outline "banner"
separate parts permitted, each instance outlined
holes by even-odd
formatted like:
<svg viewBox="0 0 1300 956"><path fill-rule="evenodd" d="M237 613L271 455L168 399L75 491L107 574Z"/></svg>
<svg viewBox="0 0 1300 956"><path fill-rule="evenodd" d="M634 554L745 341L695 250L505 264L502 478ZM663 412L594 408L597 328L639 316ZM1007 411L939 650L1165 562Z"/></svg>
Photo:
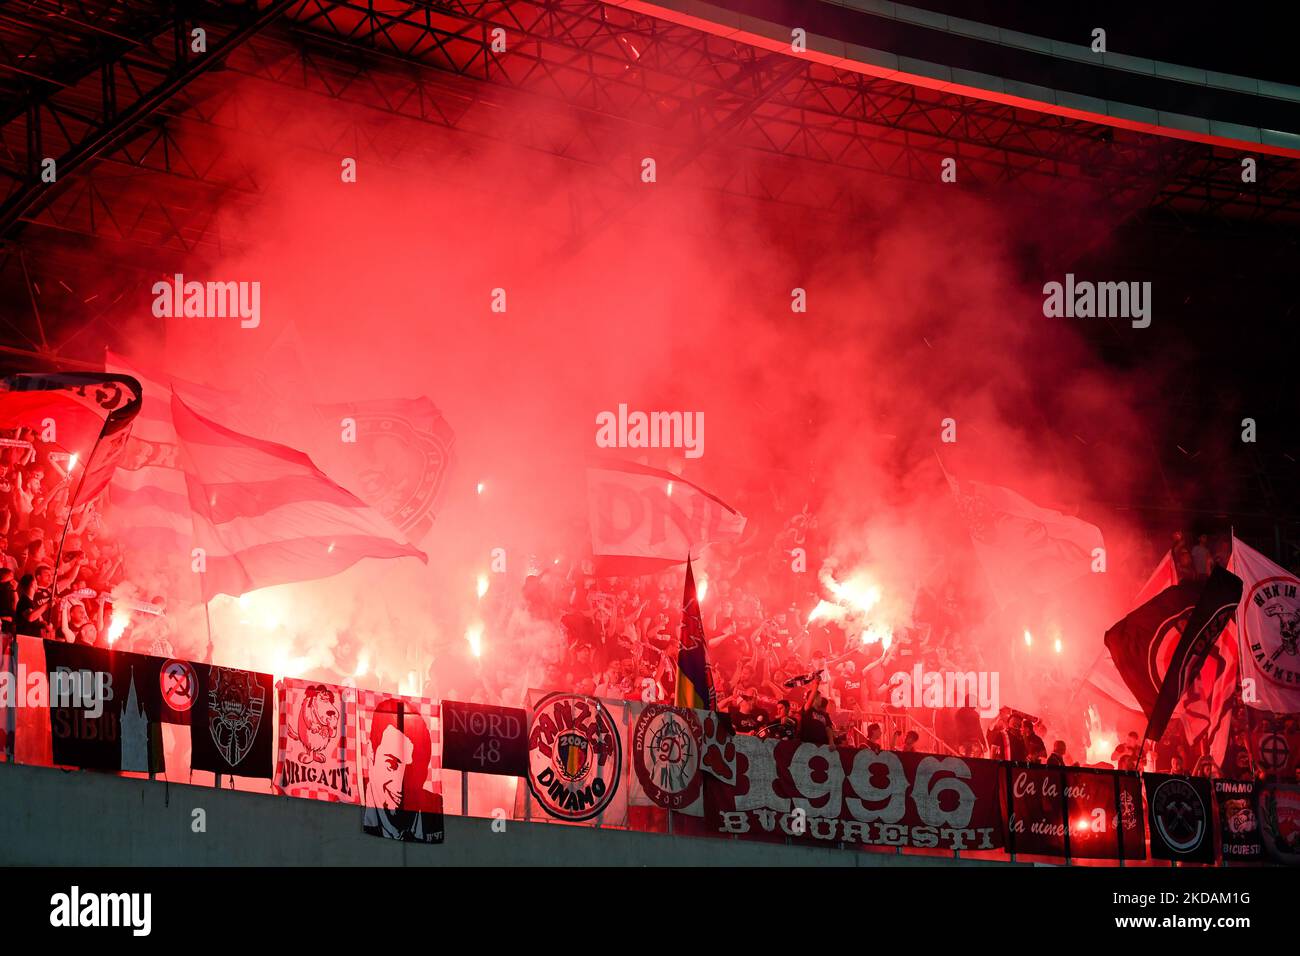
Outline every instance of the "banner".
<svg viewBox="0 0 1300 956"><path fill-rule="evenodd" d="M441 844L444 840L444 825L441 768L440 710L432 701L357 690L357 715L362 769L363 831L370 835L407 842Z"/></svg>
<svg viewBox="0 0 1300 956"><path fill-rule="evenodd" d="M359 803L359 793L355 778L357 759L355 723L350 720L355 705L349 702L350 690L332 685L285 677L278 685L279 717L279 743L275 784L280 793L294 797L352 804Z"/></svg>
<svg viewBox="0 0 1300 956"><path fill-rule="evenodd" d="M537 816L527 810L526 797L550 817L563 822L627 827L629 790L622 742L627 731L628 707L626 701L601 699L562 692L548 693L530 691L528 697L533 715L529 731L528 791L518 793L516 811L526 817Z"/></svg>
<svg viewBox="0 0 1300 956"><path fill-rule="evenodd" d="M1028 592L1050 594L1070 582L1089 573L1097 551L1104 545L1100 528L1079 519L1035 504L1009 488L966 479L958 479L944 471L959 513L970 535L974 549L1000 606Z"/></svg>
<svg viewBox="0 0 1300 956"><path fill-rule="evenodd" d="M1201 863L1214 863L1214 843L1211 831L1211 789L1209 781L1201 778L1151 774L1144 774L1150 826L1150 842L1151 858Z"/></svg>
<svg viewBox="0 0 1300 956"><path fill-rule="evenodd" d="M776 741L741 735L733 739L738 754L736 782L730 786L710 777L705 780L705 812L707 828L716 835L737 835L744 839L781 840L788 836L801 842L937 848L948 850L988 850L1004 845L999 765L993 761L834 747L795 741Z"/></svg>
<svg viewBox="0 0 1300 956"><path fill-rule="evenodd" d="M45 641L45 653L53 763L57 765L116 772L122 769L121 698L117 696L128 684L130 668L126 655L90 646L54 641Z"/></svg>
<svg viewBox="0 0 1300 956"><path fill-rule="evenodd" d="M190 725L201 684L206 684L209 665L176 659L144 655L133 655L133 677L144 708L152 722Z"/></svg>
<svg viewBox="0 0 1300 956"><path fill-rule="evenodd" d="M1245 584L1237 615L1243 700L1248 706L1278 713L1300 713L1300 579L1233 537L1232 568ZM1247 686L1254 692L1244 693Z"/></svg>
<svg viewBox="0 0 1300 956"><path fill-rule="evenodd" d="M634 806L655 806L699 817L703 815L703 769L701 759L705 746L702 716L705 712L656 704L647 704L639 708L633 707L628 754L631 766L629 802Z"/></svg>
<svg viewBox="0 0 1300 956"><path fill-rule="evenodd" d="M1253 781L1215 780L1213 784L1218 813L1221 851L1223 861L1260 862L1263 858L1263 846L1258 825L1256 785Z"/></svg>
<svg viewBox="0 0 1300 956"><path fill-rule="evenodd" d="M1300 787L1271 784L1261 784L1258 788L1258 821L1263 844L1269 859L1276 863L1293 866L1300 865Z"/></svg>
<svg viewBox="0 0 1300 956"><path fill-rule="evenodd" d="M1061 767L1023 767L1007 765L1010 782L1011 813L1008 818L1008 849L1015 853L1086 859L1139 860L1146 859L1146 836L1142 814L1140 778L1132 774Z"/></svg>
<svg viewBox="0 0 1300 956"><path fill-rule="evenodd" d="M140 382L127 375L80 372L15 374L0 381L0 389L9 393L5 399L6 421L12 417L31 427L47 418L57 422L60 433L57 443L72 453L93 434L95 438L89 454L84 461L75 496L68 503L74 509L98 497L108 485L127 445L132 422L142 407Z"/></svg>
<svg viewBox="0 0 1300 956"><path fill-rule="evenodd" d="M200 670L191 723L191 769L248 777L272 778L274 737L272 710L274 699L274 679L271 675L215 666Z"/></svg>
<svg viewBox="0 0 1300 956"><path fill-rule="evenodd" d="M342 483L399 529L410 542L417 542L429 532L454 459L455 433L432 401L425 396L415 399L391 399L315 407L325 420L322 438L316 445L326 451L325 471L340 478ZM338 442L339 423L349 419L355 427L355 441L346 443Z"/></svg>
<svg viewBox="0 0 1300 956"><path fill-rule="evenodd" d="M632 464L608 463L587 469L588 512L593 551L601 572L612 574L646 573L686 561L688 555L698 556L705 543L737 540L743 532L746 518L724 502L700 488L668 472Z"/></svg>
<svg viewBox="0 0 1300 956"><path fill-rule="evenodd" d="M528 714L524 709L442 700L441 710L444 726L444 747L443 764L446 769L508 776L525 777L528 771L528 741L529 721Z"/></svg>
<svg viewBox="0 0 1300 956"><path fill-rule="evenodd" d="M1251 723L1258 725L1250 727L1249 736L1250 751L1254 769L1271 777L1280 778L1284 782L1293 781L1296 767L1300 764L1300 732L1286 729L1286 725L1282 719L1265 719L1255 716Z"/></svg>
<svg viewBox="0 0 1300 956"><path fill-rule="evenodd" d="M1065 774L1065 790L1067 801L1067 820L1069 827L1069 854L1072 859L1146 860L1146 830L1142 813L1141 781L1138 774L1067 768Z"/></svg>
<svg viewBox="0 0 1300 956"><path fill-rule="evenodd" d="M1234 574L1217 567L1206 582L1186 582L1165 589L1121 619L1106 632L1104 643L1119 673L1140 704L1149 721L1146 736L1150 739L1160 739L1176 706L1196 680L1240 600L1242 583ZM1200 722L1208 723L1211 716L1207 711Z"/></svg>

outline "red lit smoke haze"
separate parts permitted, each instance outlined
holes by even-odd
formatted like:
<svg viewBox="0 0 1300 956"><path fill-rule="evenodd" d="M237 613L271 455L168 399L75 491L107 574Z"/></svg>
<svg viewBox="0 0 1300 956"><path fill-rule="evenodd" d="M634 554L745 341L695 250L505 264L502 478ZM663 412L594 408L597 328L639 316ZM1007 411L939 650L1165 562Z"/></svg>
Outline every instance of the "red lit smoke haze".
<svg viewBox="0 0 1300 956"><path fill-rule="evenodd" d="M935 458L956 474L1009 486L1039 504L1078 514L1104 530L1111 570L1043 610L994 616L984 651L992 668L1026 627L1060 628L1065 673L1080 677L1147 568L1133 550L1138 536L1111 506L1153 482L1146 446L1160 379L1120 377L1105 370L1082 337L1117 334L1114 328L1042 317L1042 285L1069 270L1073 252L1106 239L1087 196L1063 196L1054 208L983 199L952 183L933 188L876 178L867 205L836 215L724 196L693 185L734 160L719 148L678 169L671 142L625 143L623 176L508 144L520 132L504 120L492 139L395 119L384 135L410 144L398 165L360 137L321 150L295 149L347 124L352 107L302 93L296 103L297 124L268 139L224 138L225 159L246 163L263 196L254 207L225 206L221 230L243 245L238 253L183 268L187 278L262 282L262 325L245 331L234 320L152 319L147 287L119 320L133 329L130 358L183 378L250 393L258 380L300 405L428 394L456 430L458 462L432 531L420 543L430 563L368 561L339 576L213 607L218 661L283 672L327 665L352 673L359 652L369 659L357 683L373 686L376 669L390 686L436 661L437 691L469 693L475 667L463 635L476 614L475 577L488 570L490 549L506 548L508 574L492 576L488 602L517 592L531 554L543 565L577 550L584 518L582 462L594 449L595 415L619 407L704 411L705 455L694 461L651 453L650 464L670 465L745 511L776 494L786 515L802 508L813 476L817 511L841 568L866 566L882 588L885 610L905 624L918 584L938 585L949 572L979 595L981 578ZM516 619L484 637L483 668L511 667L559 641L559 630ZM307 417L277 425L274 437L309 450L338 438ZM1001 700L1030 711L1042 705L1040 686L1016 687L1004 671ZM642 156L658 160L658 183L640 183ZM940 445L941 419L956 419L958 443ZM358 182L340 182L340 161L358 159ZM808 313L791 312L791 290L807 289ZM506 289L507 313L490 311L491 291ZM818 171L830 193L841 172L829 164ZM267 88L252 84L244 97L255 105Z"/></svg>

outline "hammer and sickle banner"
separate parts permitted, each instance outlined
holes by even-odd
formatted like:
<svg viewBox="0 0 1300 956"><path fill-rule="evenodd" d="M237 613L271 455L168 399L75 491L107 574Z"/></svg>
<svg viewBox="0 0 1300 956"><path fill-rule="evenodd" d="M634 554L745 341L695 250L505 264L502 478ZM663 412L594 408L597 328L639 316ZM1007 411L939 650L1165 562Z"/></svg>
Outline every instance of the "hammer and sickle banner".
<svg viewBox="0 0 1300 956"><path fill-rule="evenodd" d="M55 425L54 443L74 453L90 445L81 477L69 502L69 508L75 508L97 498L107 486L126 448L132 422L142 407L142 390L138 380L126 375L97 373L14 374L0 382L0 387L5 393L0 402L3 406L0 422L33 428L39 433L47 420Z"/></svg>

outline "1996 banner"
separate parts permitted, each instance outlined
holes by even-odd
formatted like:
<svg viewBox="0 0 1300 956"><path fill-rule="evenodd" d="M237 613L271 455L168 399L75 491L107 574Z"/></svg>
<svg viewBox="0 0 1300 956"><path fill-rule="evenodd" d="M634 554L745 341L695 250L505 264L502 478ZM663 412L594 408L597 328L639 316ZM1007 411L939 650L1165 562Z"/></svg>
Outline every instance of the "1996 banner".
<svg viewBox="0 0 1300 956"><path fill-rule="evenodd" d="M777 741L737 735L737 780L732 786L711 778L705 781L705 811L708 828L716 834L763 840L792 838L803 842L901 846L955 850L989 850L1004 845L998 786L998 765L990 761L865 749L839 748L795 741Z"/></svg>

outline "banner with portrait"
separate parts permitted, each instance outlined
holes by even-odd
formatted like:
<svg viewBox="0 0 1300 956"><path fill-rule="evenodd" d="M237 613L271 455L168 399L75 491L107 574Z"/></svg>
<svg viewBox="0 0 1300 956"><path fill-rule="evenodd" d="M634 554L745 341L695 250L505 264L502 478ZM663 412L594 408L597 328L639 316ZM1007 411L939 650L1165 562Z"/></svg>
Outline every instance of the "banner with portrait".
<svg viewBox="0 0 1300 956"><path fill-rule="evenodd" d="M437 844L444 842L444 825L441 768L440 714L438 705L428 700L358 690L356 703L358 748L361 757L362 829L370 835L406 842Z"/></svg>

